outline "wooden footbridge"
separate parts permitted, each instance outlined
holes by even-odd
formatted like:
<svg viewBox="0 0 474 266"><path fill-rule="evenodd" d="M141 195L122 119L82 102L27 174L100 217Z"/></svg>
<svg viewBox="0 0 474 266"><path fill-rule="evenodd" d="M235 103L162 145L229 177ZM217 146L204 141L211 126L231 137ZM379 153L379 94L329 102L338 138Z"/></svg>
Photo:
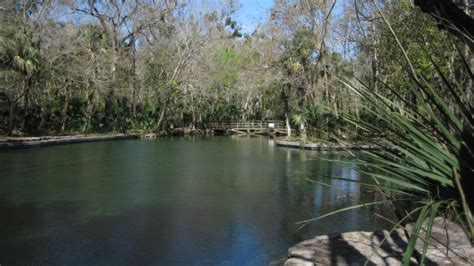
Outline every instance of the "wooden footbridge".
<svg viewBox="0 0 474 266"><path fill-rule="evenodd" d="M272 134L286 134L287 132L285 122L281 121L243 121L239 122L217 123L211 123L207 124L208 129L211 129L218 132L241 134L267 135Z"/></svg>

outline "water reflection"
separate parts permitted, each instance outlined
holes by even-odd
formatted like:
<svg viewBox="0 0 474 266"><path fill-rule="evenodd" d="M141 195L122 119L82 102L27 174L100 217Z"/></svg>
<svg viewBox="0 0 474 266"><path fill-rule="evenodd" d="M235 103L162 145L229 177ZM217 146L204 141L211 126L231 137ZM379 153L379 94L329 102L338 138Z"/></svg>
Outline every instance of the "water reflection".
<svg viewBox="0 0 474 266"><path fill-rule="evenodd" d="M350 199L341 198L340 191L309 183L306 178L316 179L360 197L365 197L358 184L324 177L337 176L350 179L364 179L352 165L337 163L331 160L344 159L336 154L325 154L281 148L270 145L267 138L228 138L161 139L154 141L124 141L93 143L0 153L0 210L4 219L0 219L0 264L143 264L178 265L201 264L261 265L285 255L288 247L296 242L314 235L354 230L370 230L383 226L372 219L368 209L350 211L338 216L319 221L299 230L296 222L320 215L352 203Z"/></svg>

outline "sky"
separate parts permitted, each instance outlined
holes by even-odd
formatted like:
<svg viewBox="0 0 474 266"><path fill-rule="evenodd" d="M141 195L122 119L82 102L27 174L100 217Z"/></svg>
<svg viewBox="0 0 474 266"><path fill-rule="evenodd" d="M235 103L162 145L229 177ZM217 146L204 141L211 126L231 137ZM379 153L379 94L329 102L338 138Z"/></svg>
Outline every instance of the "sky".
<svg viewBox="0 0 474 266"><path fill-rule="evenodd" d="M259 23L265 21L269 15L270 10L273 5L273 0L239 0L240 7L236 14L235 19L242 28L241 32L244 33L251 34L256 28Z"/></svg>
<svg viewBox="0 0 474 266"><path fill-rule="evenodd" d="M245 33L250 34L255 30L259 23L265 21L268 17L271 9L273 5L273 0L238 0L240 7L236 14L234 18L239 24L242 28L241 32L245 34ZM332 13L332 15L338 17L342 15L344 5L345 1L337 1L335 8Z"/></svg>

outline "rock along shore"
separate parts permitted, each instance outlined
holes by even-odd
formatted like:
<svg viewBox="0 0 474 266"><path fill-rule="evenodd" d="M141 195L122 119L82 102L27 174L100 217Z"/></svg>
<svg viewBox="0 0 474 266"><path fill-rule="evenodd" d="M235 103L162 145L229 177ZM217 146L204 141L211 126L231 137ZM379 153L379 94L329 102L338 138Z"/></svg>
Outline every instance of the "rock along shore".
<svg viewBox="0 0 474 266"><path fill-rule="evenodd" d="M108 134L106 135L81 135L59 136L26 137L8 137L0 138L0 150L14 149L29 148L36 147L79 143L99 141L115 140L130 139L137 139L141 138L141 134Z"/></svg>
<svg viewBox="0 0 474 266"><path fill-rule="evenodd" d="M322 235L299 243L295 245L288 250L288 258L280 261L272 262L271 265L297 266L324 265L363 265L368 261L367 265L401 265L403 256L408 242L407 237L402 229L397 229L392 232L385 230L370 232L351 232L334 235ZM474 265L474 248L461 227L451 222L447 222L441 218L436 218L432 231L431 240L427 250L426 265ZM416 245L416 253L422 254L423 250L424 242L419 239ZM415 224L409 224L407 227L409 232L413 230ZM416 265L416 261L413 257L411 264ZM424 232L420 235L424 239ZM424 227L426 229L426 221Z"/></svg>
<svg viewBox="0 0 474 266"><path fill-rule="evenodd" d="M290 141L276 140L275 142L277 146L292 148L311 150L320 151L342 150L353 149L380 149L384 146L381 145L365 144L349 144L327 143L309 143L303 144L299 142L294 141Z"/></svg>

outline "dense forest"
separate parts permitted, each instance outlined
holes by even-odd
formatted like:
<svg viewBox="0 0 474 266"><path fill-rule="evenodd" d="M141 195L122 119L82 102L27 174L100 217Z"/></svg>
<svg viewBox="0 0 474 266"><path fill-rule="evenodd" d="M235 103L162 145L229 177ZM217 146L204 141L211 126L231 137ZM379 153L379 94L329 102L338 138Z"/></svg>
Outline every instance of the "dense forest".
<svg viewBox="0 0 474 266"><path fill-rule="evenodd" d="M203 0L63 1L5 0L0 5L0 131L6 134L51 134L73 132L117 132L160 131L178 127L205 128L206 123L248 120L284 120L299 133L307 133L326 139L329 132L350 134L355 128L341 118L340 113L352 114L358 117L370 117L371 113L364 108L365 102L359 95L344 87L340 77L355 79L390 98L396 97L413 103L417 100L407 87L414 86L409 77L405 55L412 59L410 65L427 80L441 80L430 61L436 62L449 80L473 87L461 57L470 58L470 49L440 26L438 21L429 15L429 9L422 10L408 1L324 1L276 0L264 19L252 33L245 33L234 17L239 11L239 3L233 0L211 1ZM460 12L471 12L469 8Z"/></svg>

